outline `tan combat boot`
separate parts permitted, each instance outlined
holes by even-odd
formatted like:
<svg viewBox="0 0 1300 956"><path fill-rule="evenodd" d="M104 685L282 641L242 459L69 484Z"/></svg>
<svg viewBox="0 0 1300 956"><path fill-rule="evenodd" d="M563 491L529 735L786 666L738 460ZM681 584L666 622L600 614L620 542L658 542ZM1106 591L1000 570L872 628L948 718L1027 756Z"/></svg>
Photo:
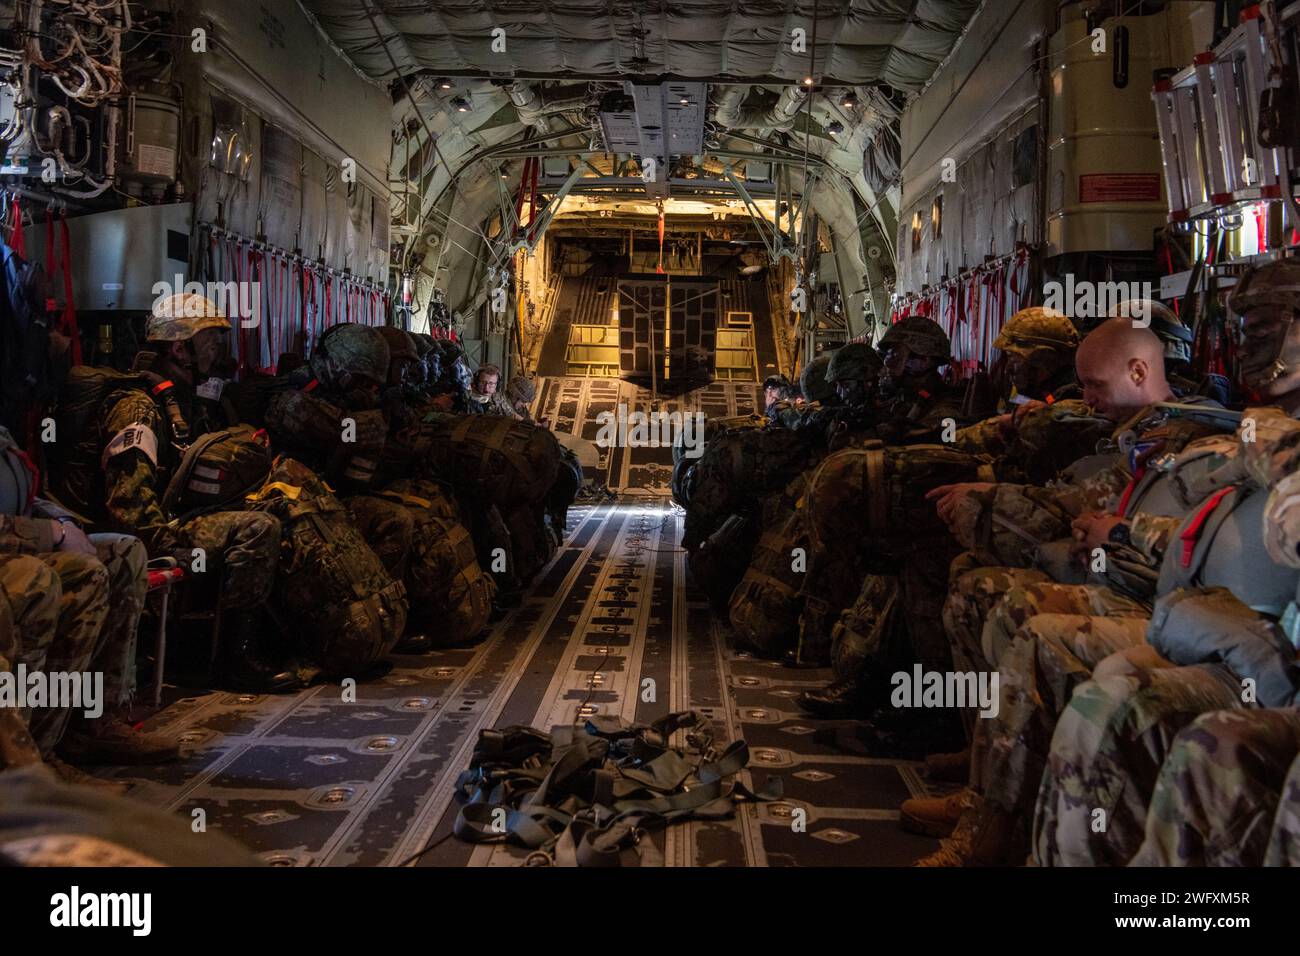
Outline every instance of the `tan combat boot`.
<svg viewBox="0 0 1300 956"><path fill-rule="evenodd" d="M60 755L79 764L121 766L165 763L179 759L180 749L177 741L164 735L137 729L120 714L104 714L100 719L80 721L65 734L58 747Z"/></svg>
<svg viewBox="0 0 1300 956"><path fill-rule="evenodd" d="M1012 815L978 797L962 814L951 837L943 840L938 850L913 865L925 867L980 867L1018 865L1023 864L1027 850L1024 828Z"/></svg>
<svg viewBox="0 0 1300 956"><path fill-rule="evenodd" d="M45 763L62 782L75 786L91 787L114 795L121 796L127 791L127 785L120 781L97 778L74 767L55 756L46 757Z"/></svg>
<svg viewBox="0 0 1300 956"><path fill-rule="evenodd" d="M954 793L939 797L911 798L903 802L900 808L900 824L905 831L925 836L943 838L952 834L964 811L974 803L976 795L972 789L966 788Z"/></svg>

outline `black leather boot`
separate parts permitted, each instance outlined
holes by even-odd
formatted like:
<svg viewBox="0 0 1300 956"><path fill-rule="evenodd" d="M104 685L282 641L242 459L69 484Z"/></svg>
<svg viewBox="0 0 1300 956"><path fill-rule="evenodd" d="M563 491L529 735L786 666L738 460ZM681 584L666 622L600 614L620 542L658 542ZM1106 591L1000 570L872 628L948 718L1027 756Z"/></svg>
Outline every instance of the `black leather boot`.
<svg viewBox="0 0 1300 956"><path fill-rule="evenodd" d="M260 609L226 612L217 663L217 671L220 679L234 689L248 693L281 693L299 689L303 686L294 669L279 666L268 659L261 638L262 625L269 625Z"/></svg>
<svg viewBox="0 0 1300 956"><path fill-rule="evenodd" d="M796 701L802 709L815 716L825 718L849 718L866 716L866 710L861 699L858 686L855 681L836 680L821 691L806 691Z"/></svg>

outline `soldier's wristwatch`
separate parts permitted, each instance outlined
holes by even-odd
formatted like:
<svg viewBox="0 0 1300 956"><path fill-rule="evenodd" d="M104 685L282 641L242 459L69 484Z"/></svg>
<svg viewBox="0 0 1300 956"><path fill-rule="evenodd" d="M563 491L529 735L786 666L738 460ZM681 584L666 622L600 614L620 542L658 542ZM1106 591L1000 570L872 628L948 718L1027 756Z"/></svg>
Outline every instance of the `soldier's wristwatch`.
<svg viewBox="0 0 1300 956"><path fill-rule="evenodd" d="M1127 521L1121 520L1112 527L1108 536L1108 541L1112 544L1123 546L1131 546L1130 527Z"/></svg>

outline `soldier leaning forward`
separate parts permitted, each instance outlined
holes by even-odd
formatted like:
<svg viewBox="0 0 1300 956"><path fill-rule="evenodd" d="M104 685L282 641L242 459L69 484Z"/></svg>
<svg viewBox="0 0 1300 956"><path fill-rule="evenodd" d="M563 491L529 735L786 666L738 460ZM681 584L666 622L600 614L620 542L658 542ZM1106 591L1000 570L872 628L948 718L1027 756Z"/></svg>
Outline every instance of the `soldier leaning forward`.
<svg viewBox="0 0 1300 956"><path fill-rule="evenodd" d="M395 432L407 432L416 422L408 391L418 354L404 332L347 324L329 328L312 354L310 369L298 370L283 384L267 406L266 423L277 447L316 467L342 492L353 521L394 579L403 582L410 599L409 628L396 650L415 654L433 645L461 643L480 632L490 613L495 585L480 569L457 506L442 487L407 470L390 477L379 475L381 462L388 453L390 421Z"/></svg>
<svg viewBox="0 0 1300 956"><path fill-rule="evenodd" d="M159 352L141 354L132 374L91 367L74 368L61 395L57 417L57 439L50 447L51 485L60 504L87 517L97 528L138 535L153 558L172 557L191 572L188 587L202 593L195 599L219 605L223 620L218 664L225 677L236 684L261 690L292 685L294 677L265 663L259 636L279 554L280 526L273 516L220 510L175 522L161 504L167 481L189 443L200 434L224 423L220 377L228 347L229 322L210 300L187 293L161 302L147 322L146 336Z"/></svg>

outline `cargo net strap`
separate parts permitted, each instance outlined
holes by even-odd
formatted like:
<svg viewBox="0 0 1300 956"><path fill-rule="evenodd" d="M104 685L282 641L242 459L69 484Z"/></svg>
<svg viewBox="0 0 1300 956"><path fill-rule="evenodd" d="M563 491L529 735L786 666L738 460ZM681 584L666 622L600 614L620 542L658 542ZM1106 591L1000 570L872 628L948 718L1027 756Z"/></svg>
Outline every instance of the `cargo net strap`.
<svg viewBox="0 0 1300 956"><path fill-rule="evenodd" d="M738 803L773 800L782 796L781 778L773 777L763 792L754 792L734 777L749 763L748 745L740 739L717 752L709 725L697 712L671 713L650 725L630 724L615 716L593 716L581 727L559 728L552 734L517 726L481 731L469 768L457 779L455 796L461 807L453 831L458 838L471 843L513 843L532 850L527 865L620 867L625 849L634 848L643 866L663 865L662 855L647 834L690 819L731 818ZM678 729L686 729L687 748L670 747L668 738Z"/></svg>

